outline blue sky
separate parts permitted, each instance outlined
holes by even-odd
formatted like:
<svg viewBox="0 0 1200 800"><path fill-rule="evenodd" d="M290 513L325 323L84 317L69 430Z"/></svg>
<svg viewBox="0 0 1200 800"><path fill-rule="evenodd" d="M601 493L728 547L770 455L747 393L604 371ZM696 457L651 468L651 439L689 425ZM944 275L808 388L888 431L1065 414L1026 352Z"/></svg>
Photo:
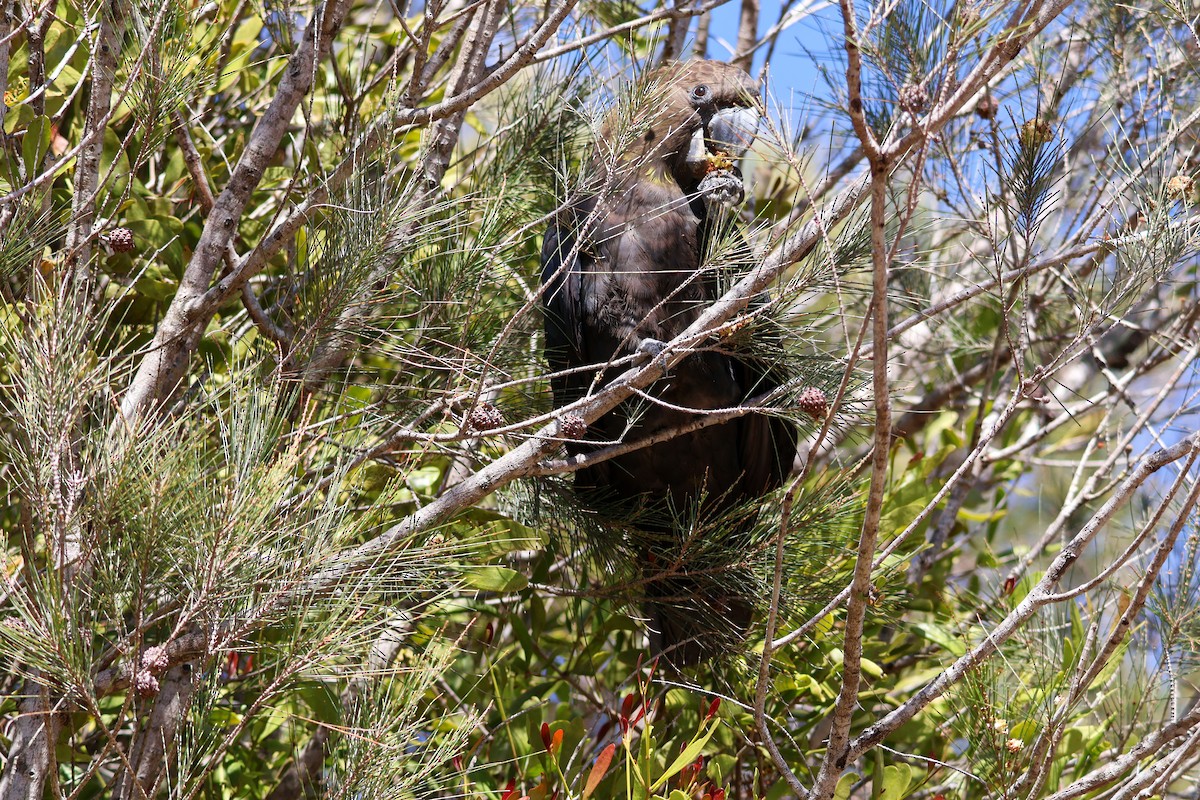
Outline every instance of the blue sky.
<svg viewBox="0 0 1200 800"><path fill-rule="evenodd" d="M801 95L826 94L826 86L816 74L813 57L824 60L836 43L829 35L831 23L836 24L838 19L836 6L827 6L787 28L779 37L770 65L770 92L784 105L801 105L800 97L789 104L788 99L795 92ZM709 45L709 57L723 60L729 58L736 41L741 3L737 0L732 0L712 11ZM759 23L759 36L763 35L779 20L780 0L761 0ZM758 52L754 64L755 73L762 67L766 52L764 48ZM806 6L805 0L797 0L792 6Z"/></svg>

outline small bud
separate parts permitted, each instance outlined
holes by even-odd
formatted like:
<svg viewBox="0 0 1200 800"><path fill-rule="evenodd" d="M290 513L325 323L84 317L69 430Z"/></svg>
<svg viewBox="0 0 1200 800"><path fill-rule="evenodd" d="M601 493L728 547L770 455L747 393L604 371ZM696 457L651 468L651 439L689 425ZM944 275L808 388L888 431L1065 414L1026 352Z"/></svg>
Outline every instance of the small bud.
<svg viewBox="0 0 1200 800"><path fill-rule="evenodd" d="M899 104L902 109L912 114L916 114L924 111L929 101L929 96L927 90L922 86L918 84L907 84L901 88L899 95Z"/></svg>
<svg viewBox="0 0 1200 800"><path fill-rule="evenodd" d="M139 670L134 677L133 687L138 696L144 698L153 697L158 693L160 688L158 680L147 670Z"/></svg>
<svg viewBox="0 0 1200 800"><path fill-rule="evenodd" d="M978 102L975 108L975 112L981 119L990 120L994 118L998 108L998 102L989 94L985 94Z"/></svg>
<svg viewBox="0 0 1200 800"><path fill-rule="evenodd" d="M829 410L829 405L826 393L817 387L807 387L800 395L797 401L797 405L799 409L814 419L819 421L825 418Z"/></svg>
<svg viewBox="0 0 1200 800"><path fill-rule="evenodd" d="M1197 190L1196 182L1192 177L1184 175L1175 175L1167 182L1167 191L1169 195L1180 198L1186 203L1194 202L1197 196L1196 188Z"/></svg>
<svg viewBox="0 0 1200 800"><path fill-rule="evenodd" d="M1014 754L1018 753L1024 748L1024 744L1021 740L1014 738L1009 738L1006 743L1006 748L1010 754Z"/></svg>
<svg viewBox="0 0 1200 800"><path fill-rule="evenodd" d="M1053 140L1054 134L1049 123L1039 119L1040 120L1031 120L1023 124L1020 131L1020 141L1023 146L1030 148L1035 148L1043 146Z"/></svg>
<svg viewBox="0 0 1200 800"><path fill-rule="evenodd" d="M710 704L705 717L705 721L712 719L718 712L721 702L721 697L715 697Z"/></svg>
<svg viewBox="0 0 1200 800"><path fill-rule="evenodd" d="M169 665L169 661L165 647L161 646L154 646L145 650L142 656L142 667L147 670L152 674L160 674L165 671Z"/></svg>
<svg viewBox="0 0 1200 800"><path fill-rule="evenodd" d="M583 418L574 414L565 414L559 418L559 426L562 437L574 440L578 440L583 439L587 432L587 425Z"/></svg>
<svg viewBox="0 0 1200 800"><path fill-rule="evenodd" d="M114 252L120 253L131 252L134 248L134 238L133 233L129 228L119 227L110 231L107 236L107 242Z"/></svg>
<svg viewBox="0 0 1200 800"><path fill-rule="evenodd" d="M997 732L1002 733L1007 733L1008 729L1008 724L1006 719L997 719L992 724L992 729Z"/></svg>
<svg viewBox="0 0 1200 800"><path fill-rule="evenodd" d="M486 402L480 402L468 415L466 423L469 429L475 431L484 431L504 426L504 417L496 407Z"/></svg>

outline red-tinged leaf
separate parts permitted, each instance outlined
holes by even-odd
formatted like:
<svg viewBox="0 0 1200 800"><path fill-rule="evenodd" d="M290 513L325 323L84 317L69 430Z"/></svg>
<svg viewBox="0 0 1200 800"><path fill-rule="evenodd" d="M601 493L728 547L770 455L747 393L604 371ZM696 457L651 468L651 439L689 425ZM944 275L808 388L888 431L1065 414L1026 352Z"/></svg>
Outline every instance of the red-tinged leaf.
<svg viewBox="0 0 1200 800"><path fill-rule="evenodd" d="M595 761L587 779L582 795L582 800L588 800L604 777L611 764L616 748L616 743L611 743L604 748Z"/></svg>
<svg viewBox="0 0 1200 800"><path fill-rule="evenodd" d="M1011 576L1004 581L1003 594L1007 596L1012 594L1016 586L1017 581L1015 577Z"/></svg>
<svg viewBox="0 0 1200 800"><path fill-rule="evenodd" d="M512 800L517 793L515 778L510 780L506 786L504 791L501 795L500 800Z"/></svg>
<svg viewBox="0 0 1200 800"><path fill-rule="evenodd" d="M705 717L705 721L712 719L717 713L721 703L721 698L719 697L714 698L709 707Z"/></svg>
<svg viewBox="0 0 1200 800"><path fill-rule="evenodd" d="M650 693L648 691L653 682L654 675L659 664L659 658L656 657L651 663L648 675L646 677L644 688L642 693L643 697L648 697Z"/></svg>
<svg viewBox="0 0 1200 800"><path fill-rule="evenodd" d="M455 769L456 770L461 772L463 769L463 761L461 755L457 755L452 758L452 763Z"/></svg>
<svg viewBox="0 0 1200 800"><path fill-rule="evenodd" d="M623 723L628 724L634 706L635 698L633 694L629 694L623 699L621 707L620 716Z"/></svg>
<svg viewBox="0 0 1200 800"><path fill-rule="evenodd" d="M549 749L552 755L557 755L561 748L564 736L564 729L560 728L554 732L552 739L551 745Z"/></svg>
<svg viewBox="0 0 1200 800"><path fill-rule="evenodd" d="M489 621L485 629L484 642L489 645L492 641L494 636L494 626L493 622Z"/></svg>
<svg viewBox="0 0 1200 800"><path fill-rule="evenodd" d="M713 792L712 796L712 800L725 800L725 796L726 794L724 788L719 788Z"/></svg>
<svg viewBox="0 0 1200 800"><path fill-rule="evenodd" d="M544 722L541 727L541 738L545 749L549 752L552 742L550 728L548 723Z"/></svg>
<svg viewBox="0 0 1200 800"><path fill-rule="evenodd" d="M639 703L635 714L630 719L631 724L635 724L645 717L649 709L649 705L648 700L643 699L643 701Z"/></svg>

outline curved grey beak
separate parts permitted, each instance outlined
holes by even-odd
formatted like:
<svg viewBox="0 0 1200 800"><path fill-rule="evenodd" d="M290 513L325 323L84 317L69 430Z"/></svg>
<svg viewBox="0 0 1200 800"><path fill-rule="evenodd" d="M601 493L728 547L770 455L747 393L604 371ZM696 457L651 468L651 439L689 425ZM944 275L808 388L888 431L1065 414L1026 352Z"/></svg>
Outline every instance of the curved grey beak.
<svg viewBox="0 0 1200 800"><path fill-rule="evenodd" d="M722 155L735 160L743 155L755 138L761 117L757 109L749 107L730 107L716 111L702 128L696 131L691 140L687 157L688 164L694 169L701 169L706 165L711 156Z"/></svg>
<svg viewBox="0 0 1200 800"><path fill-rule="evenodd" d="M706 141L709 151L713 153L723 153L733 158L737 158L744 154L756 136L761 117L756 109L748 107L730 107L716 112L706 126Z"/></svg>

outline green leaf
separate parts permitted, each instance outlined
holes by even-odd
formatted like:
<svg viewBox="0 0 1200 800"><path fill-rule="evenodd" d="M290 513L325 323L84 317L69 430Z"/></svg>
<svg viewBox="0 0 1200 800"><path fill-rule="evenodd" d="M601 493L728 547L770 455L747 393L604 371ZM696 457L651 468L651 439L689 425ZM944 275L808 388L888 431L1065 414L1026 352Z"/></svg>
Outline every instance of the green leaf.
<svg viewBox="0 0 1200 800"><path fill-rule="evenodd" d="M1109 658L1105 665L1097 675L1094 682L1095 686L1103 686L1107 684L1124 662L1124 655L1129 646L1129 640L1127 639L1118 645Z"/></svg>
<svg viewBox="0 0 1200 800"><path fill-rule="evenodd" d="M437 486L441 478L441 469L435 466L426 466L412 471L406 477L406 481L413 490L418 493L428 493L433 491Z"/></svg>
<svg viewBox="0 0 1200 800"><path fill-rule="evenodd" d="M651 787L652 791L657 789L686 766L695 761L714 733L720 721L720 717L713 717L707 724L707 731L702 728L701 734L688 745Z"/></svg>
<svg viewBox="0 0 1200 800"><path fill-rule="evenodd" d="M478 590L504 593L523 590L528 584L528 579L522 574L509 568L494 565L474 568L464 573L464 578L467 584Z"/></svg>
<svg viewBox="0 0 1200 800"><path fill-rule="evenodd" d="M1011 738L1018 739L1027 744L1031 744L1039 729L1039 724L1032 720L1023 720L1012 726L1009 735Z"/></svg>
<svg viewBox="0 0 1200 800"><path fill-rule="evenodd" d="M27 126L36 116L31 107L27 104L21 104L13 112L6 114L5 121L5 132L11 135L21 129L23 125Z"/></svg>
<svg viewBox="0 0 1200 800"><path fill-rule="evenodd" d="M143 271L134 284L136 290L140 295L154 300L163 301L170 299L175 295L177 288L177 282L172 274L164 267L157 264L152 264Z"/></svg>
<svg viewBox="0 0 1200 800"><path fill-rule="evenodd" d="M49 118L43 115L33 118L27 127L22 144L22 153L27 177L32 178L41 173L41 166L46 154L49 150L52 133L52 125Z"/></svg>
<svg viewBox="0 0 1200 800"><path fill-rule="evenodd" d="M533 660L536 650L532 637L527 627L519 617L512 619L512 629L515 636L521 644L525 662L528 664Z"/></svg>
<svg viewBox="0 0 1200 800"><path fill-rule="evenodd" d="M790 787L786 781L777 781L766 793L764 800L781 800L786 797L792 796L790 793Z"/></svg>
<svg viewBox="0 0 1200 800"><path fill-rule="evenodd" d="M880 800L899 800L907 795L912 775L912 769L908 764L887 765L883 770L882 790L879 796Z"/></svg>
<svg viewBox="0 0 1200 800"><path fill-rule="evenodd" d="M106 128L103 135L103 147L100 158L101 176L111 174L106 189L109 196L116 197L123 194L129 181L130 173L130 164L122 140L113 128Z"/></svg>
<svg viewBox="0 0 1200 800"><path fill-rule="evenodd" d="M853 772L841 776L835 788L833 800L848 800L851 790L855 784L861 777Z"/></svg>
<svg viewBox="0 0 1200 800"><path fill-rule="evenodd" d="M724 783L728 777L732 775L736 767L737 761L736 757L728 753L716 753L709 758L706 773L709 778L719 785Z"/></svg>
<svg viewBox="0 0 1200 800"><path fill-rule="evenodd" d="M183 231L183 225L178 219L166 217L168 218L153 218L133 220L126 222L125 226L133 232L137 241L144 243L148 250L153 251L165 246L175 239Z"/></svg>
<svg viewBox="0 0 1200 800"><path fill-rule="evenodd" d="M961 639L942 626L933 623L917 622L912 626L922 634L928 641L941 647L957 658L966 653L966 645Z"/></svg>
<svg viewBox="0 0 1200 800"><path fill-rule="evenodd" d="M341 721L341 711L335 698L329 686L319 681L302 681L297 688L297 693L299 697L311 711L316 720L331 724L335 724Z"/></svg>

